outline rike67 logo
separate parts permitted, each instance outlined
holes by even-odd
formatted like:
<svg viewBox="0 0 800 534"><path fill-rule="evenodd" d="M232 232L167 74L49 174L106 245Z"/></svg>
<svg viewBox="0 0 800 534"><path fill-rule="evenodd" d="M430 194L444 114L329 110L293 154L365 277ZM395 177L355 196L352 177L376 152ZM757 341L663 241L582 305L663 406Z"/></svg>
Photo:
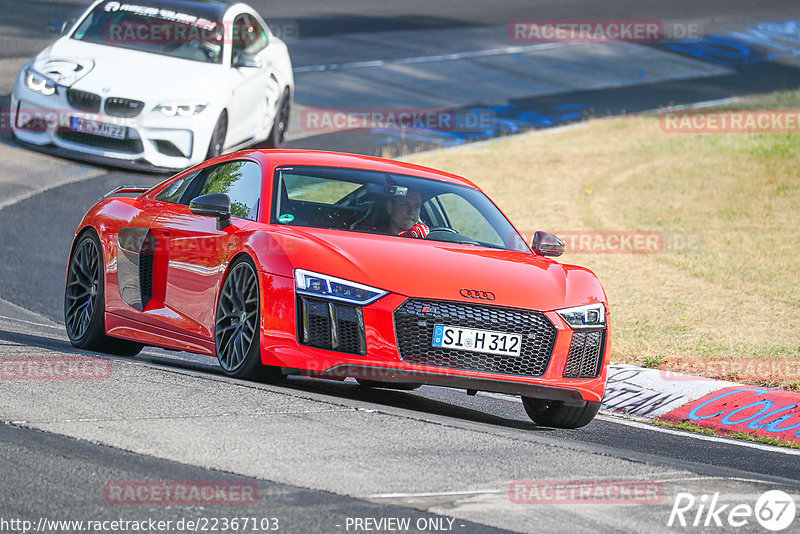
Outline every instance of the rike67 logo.
<svg viewBox="0 0 800 534"><path fill-rule="evenodd" d="M770 490L759 496L753 507L749 503L721 504L719 492L710 495L704 494L698 498L689 493L681 492L676 495L672 510L667 523L668 527L722 527L726 529L753 526L753 518L762 528L775 532L785 530L793 524L796 513L796 505L791 495L779 490Z"/></svg>

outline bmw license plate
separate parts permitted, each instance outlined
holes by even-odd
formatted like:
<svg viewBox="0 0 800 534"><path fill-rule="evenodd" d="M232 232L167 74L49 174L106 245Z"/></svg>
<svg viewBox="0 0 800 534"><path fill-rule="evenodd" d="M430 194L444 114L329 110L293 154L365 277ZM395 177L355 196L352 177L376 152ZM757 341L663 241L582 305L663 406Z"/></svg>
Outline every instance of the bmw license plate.
<svg viewBox="0 0 800 534"><path fill-rule="evenodd" d="M521 335L442 325L435 325L432 345L436 347L469 351L516 357L520 356L521 346Z"/></svg>
<svg viewBox="0 0 800 534"><path fill-rule="evenodd" d="M72 117L70 126L72 131L92 134L105 137L123 140L126 138L127 131L127 127L92 120Z"/></svg>

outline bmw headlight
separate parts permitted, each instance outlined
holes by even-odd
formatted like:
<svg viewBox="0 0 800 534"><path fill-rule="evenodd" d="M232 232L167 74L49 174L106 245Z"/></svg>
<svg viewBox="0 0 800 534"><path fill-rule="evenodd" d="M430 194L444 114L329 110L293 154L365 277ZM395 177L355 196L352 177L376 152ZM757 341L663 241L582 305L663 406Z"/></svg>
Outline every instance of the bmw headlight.
<svg viewBox="0 0 800 534"><path fill-rule="evenodd" d="M45 96L52 96L56 91L56 83L44 76L39 74L32 70L27 70L25 77L25 84L30 89Z"/></svg>
<svg viewBox="0 0 800 534"><path fill-rule="evenodd" d="M572 329L602 328L605 327L606 321L605 305L601 303L569 308L555 311Z"/></svg>
<svg viewBox="0 0 800 534"><path fill-rule="evenodd" d="M155 107L155 111L159 111L166 116L171 117L176 116L187 117L195 115L203 111L207 107L208 103L178 103L173 102L169 103L162 103Z"/></svg>
<svg viewBox="0 0 800 534"><path fill-rule="evenodd" d="M364 306L376 301L389 293L386 291L343 279L300 269L295 269L295 285L297 293L310 296L340 301Z"/></svg>

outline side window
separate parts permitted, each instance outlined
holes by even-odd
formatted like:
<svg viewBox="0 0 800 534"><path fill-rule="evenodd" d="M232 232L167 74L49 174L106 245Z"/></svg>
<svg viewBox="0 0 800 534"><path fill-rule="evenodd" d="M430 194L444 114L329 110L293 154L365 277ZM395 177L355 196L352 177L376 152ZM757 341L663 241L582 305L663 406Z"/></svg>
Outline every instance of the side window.
<svg viewBox="0 0 800 534"><path fill-rule="evenodd" d="M283 181L286 188L288 199L327 204L336 204L349 194L363 187L362 184L342 181L335 181L328 178L320 178L311 176L295 175L283 173Z"/></svg>
<svg viewBox="0 0 800 534"><path fill-rule="evenodd" d="M257 54L267 46L267 32L254 18L248 15L241 15L235 19L233 27L233 45L234 55L238 52L242 52L253 55Z"/></svg>
<svg viewBox="0 0 800 534"><path fill-rule="evenodd" d="M235 161L211 168L201 179L193 198L201 195L215 193L223 193L229 195L231 202L231 215L238 217L253 220L257 219L261 192L262 178L261 168L257 163L250 161Z"/></svg>
<svg viewBox="0 0 800 534"><path fill-rule="evenodd" d="M181 203L181 198L194 178L195 178L200 171L198 171L175 181L158 195L157 195L156 199L161 201L173 203Z"/></svg>
<svg viewBox="0 0 800 534"><path fill-rule="evenodd" d="M495 246L503 246L504 242L502 238L481 213L466 199L454 193L444 193L436 197L439 205L443 210L443 216L448 219L452 228L462 234L469 236L478 241Z"/></svg>

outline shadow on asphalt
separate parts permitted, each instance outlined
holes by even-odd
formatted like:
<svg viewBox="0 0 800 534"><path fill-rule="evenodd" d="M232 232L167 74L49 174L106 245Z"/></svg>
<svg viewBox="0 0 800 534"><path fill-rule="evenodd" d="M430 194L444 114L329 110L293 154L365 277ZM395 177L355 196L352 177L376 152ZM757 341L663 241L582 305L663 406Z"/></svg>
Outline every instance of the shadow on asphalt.
<svg viewBox="0 0 800 534"><path fill-rule="evenodd" d="M412 392L365 387L351 382L341 382L319 379L305 379L291 377L287 380L283 381L280 385L296 390L323 394L344 399L356 400L415 411L501 427L550 432L552 428L537 427L533 422L514 419L434 399ZM452 393L461 391L453 389Z"/></svg>
<svg viewBox="0 0 800 534"><path fill-rule="evenodd" d="M291 376L274 385L264 381L256 380L252 381L252 385L263 385L288 390L320 394L335 398L374 403L374 404L491 425L499 427L541 431L552 431L552 429L539 427L530 422L522 421L430 398L413 392L365 387L355 383ZM74 348L65 340L36 335L0 330L0 341L13 343L75 355L129 360L158 365L162 367L200 372L219 377L225 377L219 367L199 361L187 361L177 356L186 354L179 351L174 358L168 354L145 354L132 358L122 358Z"/></svg>
<svg viewBox="0 0 800 534"><path fill-rule="evenodd" d="M500 427L541 431L553 431L549 428L538 427L531 422L508 418L503 416L438 400L413 392L365 387L355 383L298 376L289 376L277 384L258 379L250 381L253 385L267 386L297 392L305 392L326 395L334 398L367 402L389 407L400 408L427 414L437 415ZM217 376L225 376L218 367L203 363L187 362L168 355L162 356L137 356L136 360L163 366L202 372ZM453 389L454 393L460 391ZM481 396L482 401L487 400ZM177 353L183 355L187 353Z"/></svg>

